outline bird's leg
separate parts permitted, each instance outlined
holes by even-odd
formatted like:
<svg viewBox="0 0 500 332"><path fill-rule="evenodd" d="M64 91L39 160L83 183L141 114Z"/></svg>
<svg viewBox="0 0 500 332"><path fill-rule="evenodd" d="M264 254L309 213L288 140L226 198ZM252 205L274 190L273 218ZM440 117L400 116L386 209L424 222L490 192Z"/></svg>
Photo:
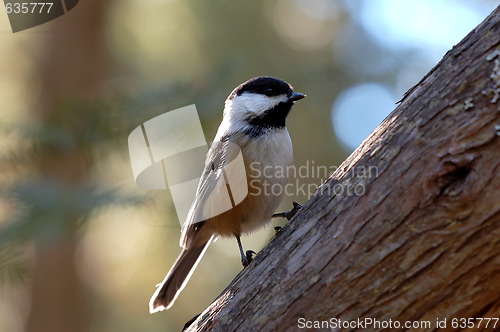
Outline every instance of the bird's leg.
<svg viewBox="0 0 500 332"><path fill-rule="evenodd" d="M241 261L243 266L244 267L248 266L251 261L253 260L253 256L257 254L255 252L251 250L247 250L246 253L244 251L241 242L240 237L237 235L235 235L239 248L241 257Z"/></svg>
<svg viewBox="0 0 500 332"><path fill-rule="evenodd" d="M293 203L293 208L289 211L280 213L276 213L271 217L275 218L280 217L285 218L288 220L290 220L302 207L302 205L295 201Z"/></svg>

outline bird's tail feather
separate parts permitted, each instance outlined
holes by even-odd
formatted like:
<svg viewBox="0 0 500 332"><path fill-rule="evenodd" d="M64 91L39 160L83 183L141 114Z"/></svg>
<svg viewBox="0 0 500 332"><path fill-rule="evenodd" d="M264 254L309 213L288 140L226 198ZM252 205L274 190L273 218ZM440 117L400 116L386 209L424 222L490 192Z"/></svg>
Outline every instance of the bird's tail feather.
<svg viewBox="0 0 500 332"><path fill-rule="evenodd" d="M176 299L187 283L213 238L213 237L203 245L187 249L183 249L179 256L163 281L158 286L149 303L149 309L150 313L153 313L167 309L171 307Z"/></svg>

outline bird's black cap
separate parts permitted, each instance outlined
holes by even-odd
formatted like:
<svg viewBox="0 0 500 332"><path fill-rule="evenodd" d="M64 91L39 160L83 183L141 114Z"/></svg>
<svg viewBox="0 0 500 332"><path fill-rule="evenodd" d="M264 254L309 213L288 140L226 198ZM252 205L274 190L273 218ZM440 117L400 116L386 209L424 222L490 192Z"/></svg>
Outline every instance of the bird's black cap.
<svg viewBox="0 0 500 332"><path fill-rule="evenodd" d="M285 94L291 96L293 92L293 87L286 82L277 78L266 76L261 76L250 79L236 87L229 96L228 99L229 100L246 92L250 93L263 94L271 97L280 95Z"/></svg>

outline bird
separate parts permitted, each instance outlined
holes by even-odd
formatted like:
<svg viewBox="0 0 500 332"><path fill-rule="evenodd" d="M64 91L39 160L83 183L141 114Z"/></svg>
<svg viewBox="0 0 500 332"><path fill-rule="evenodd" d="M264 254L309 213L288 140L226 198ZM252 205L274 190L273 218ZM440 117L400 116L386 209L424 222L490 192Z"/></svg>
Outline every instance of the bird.
<svg viewBox="0 0 500 332"><path fill-rule="evenodd" d="M273 214L282 200L284 190L273 190L285 186L287 179L285 169L293 164L293 149L291 139L286 126L286 120L295 102L307 96L295 91L291 85L280 79L268 76L258 76L241 83L231 92L224 103L223 118L206 158L204 169L199 181L195 197L181 230L180 244L182 251L162 282L158 285L149 303L149 310L151 314L171 307L188 281L211 242L218 237L236 237L242 264L245 268L256 254L251 250L244 252L239 236L253 232L269 223L273 216L281 216L285 214Z"/></svg>

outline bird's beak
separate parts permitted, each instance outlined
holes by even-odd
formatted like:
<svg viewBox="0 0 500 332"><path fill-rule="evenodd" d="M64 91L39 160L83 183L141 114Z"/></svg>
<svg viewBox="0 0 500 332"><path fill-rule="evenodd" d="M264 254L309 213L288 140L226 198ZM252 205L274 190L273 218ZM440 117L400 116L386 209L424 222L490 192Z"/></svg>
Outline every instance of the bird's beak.
<svg viewBox="0 0 500 332"><path fill-rule="evenodd" d="M290 101L297 101L306 97L306 95L298 92L293 92L291 96L287 99Z"/></svg>

